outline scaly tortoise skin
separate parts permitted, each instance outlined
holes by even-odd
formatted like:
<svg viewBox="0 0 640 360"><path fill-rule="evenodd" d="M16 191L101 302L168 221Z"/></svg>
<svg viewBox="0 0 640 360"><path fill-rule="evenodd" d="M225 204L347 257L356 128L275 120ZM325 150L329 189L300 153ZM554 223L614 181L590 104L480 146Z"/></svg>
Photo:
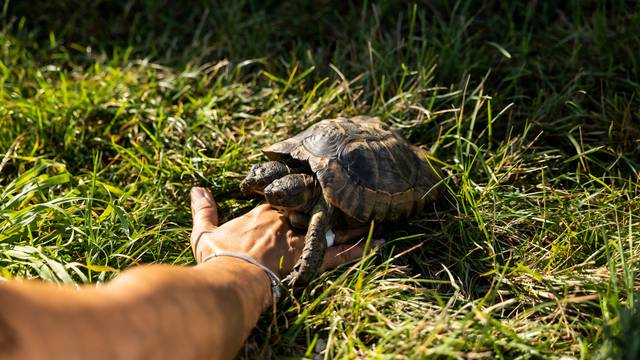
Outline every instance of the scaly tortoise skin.
<svg viewBox="0 0 640 360"><path fill-rule="evenodd" d="M315 276L322 263L326 247L326 231L341 222L352 226L368 224L372 220L378 223L392 223L420 212L426 204L435 201L440 194L438 184L441 178L440 171L429 162L425 151L410 144L399 134L377 118L365 116L358 116L350 118L325 119L319 122L293 137L265 148L263 152L272 162L255 165L241 185L242 190L265 195L269 203L299 217L301 213L309 215L308 226L303 253L293 272L284 280L290 285L297 286L306 284Z"/></svg>

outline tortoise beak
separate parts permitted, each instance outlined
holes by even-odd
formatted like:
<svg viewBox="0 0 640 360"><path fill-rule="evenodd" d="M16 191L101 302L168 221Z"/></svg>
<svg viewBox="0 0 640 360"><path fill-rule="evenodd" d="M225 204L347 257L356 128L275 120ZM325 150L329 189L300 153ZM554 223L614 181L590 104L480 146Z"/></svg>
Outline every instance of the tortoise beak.
<svg viewBox="0 0 640 360"><path fill-rule="evenodd" d="M279 188L271 184L264 189L264 195L268 203L274 206L286 206L287 200L286 202L287 197L284 189Z"/></svg>

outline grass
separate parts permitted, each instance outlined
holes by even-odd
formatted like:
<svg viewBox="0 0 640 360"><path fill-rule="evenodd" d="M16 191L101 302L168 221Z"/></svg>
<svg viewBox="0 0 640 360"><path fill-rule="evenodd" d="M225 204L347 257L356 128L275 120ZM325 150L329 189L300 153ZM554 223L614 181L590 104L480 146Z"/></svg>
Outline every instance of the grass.
<svg viewBox="0 0 640 360"><path fill-rule="evenodd" d="M509 1L357 2L194 1L189 7L165 0L113 1L3 1L0 46L0 275L74 284L104 282L131 265L155 262L186 265L194 262L187 245L190 222L188 190L196 184L213 190L226 220L238 215L258 202L241 196L236 187L252 163L262 160L259 149L328 116L376 114L403 132L413 143L429 149L447 171L448 206L440 207L384 233L388 243L377 254L321 276L303 292L282 302L276 314L265 314L239 357L321 358L636 358L640 352L637 334L640 245L640 84L640 10L634 1Z"/></svg>

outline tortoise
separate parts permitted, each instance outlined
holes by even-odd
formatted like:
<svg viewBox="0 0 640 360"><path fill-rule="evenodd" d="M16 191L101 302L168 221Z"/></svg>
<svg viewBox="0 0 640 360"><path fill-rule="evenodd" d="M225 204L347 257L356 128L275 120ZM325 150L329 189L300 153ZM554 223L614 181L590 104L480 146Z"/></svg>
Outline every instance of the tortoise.
<svg viewBox="0 0 640 360"><path fill-rule="evenodd" d="M308 227L302 256L285 282L292 286L299 286L308 283L316 274L322 263L327 244L325 236L328 230L340 224L348 226L366 225L373 220L377 223L392 223L420 212L426 204L436 200L441 191L437 185L441 179L440 171L432 166L425 151L408 143L401 135L375 117L357 116L356 117L328 119L320 121L293 137L264 148L263 152L270 161L253 166L239 187L244 192L264 195L268 203L287 212L294 227Z"/></svg>

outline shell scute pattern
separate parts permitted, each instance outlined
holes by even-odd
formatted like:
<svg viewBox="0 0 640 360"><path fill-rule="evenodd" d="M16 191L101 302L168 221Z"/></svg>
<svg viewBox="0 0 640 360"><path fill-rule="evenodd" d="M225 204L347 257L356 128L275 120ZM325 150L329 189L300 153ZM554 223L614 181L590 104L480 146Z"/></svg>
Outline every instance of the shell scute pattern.
<svg viewBox="0 0 640 360"><path fill-rule="evenodd" d="M376 118L359 116L352 118L343 118L323 120L310 127L298 135L264 149L264 153L272 160L285 160L291 158L300 161L307 162L321 185L325 199L331 204L349 216L363 223L373 220L387 222L393 222L403 217L407 217L423 208L426 201L435 198L437 194L424 195L438 181L438 175L429 166L417 150L396 132Z"/></svg>

